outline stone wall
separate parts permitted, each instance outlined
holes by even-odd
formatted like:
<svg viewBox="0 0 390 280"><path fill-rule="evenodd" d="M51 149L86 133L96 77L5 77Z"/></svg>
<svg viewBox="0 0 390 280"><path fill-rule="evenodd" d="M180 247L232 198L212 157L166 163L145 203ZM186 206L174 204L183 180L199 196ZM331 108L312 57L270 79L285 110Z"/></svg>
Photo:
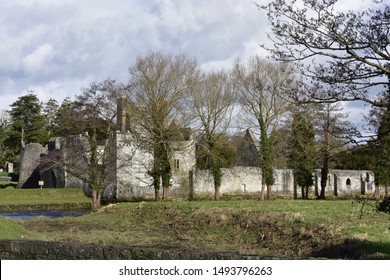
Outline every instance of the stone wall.
<svg viewBox="0 0 390 280"><path fill-rule="evenodd" d="M117 199L126 199L136 197L142 197L149 194L153 189L152 185L153 181L149 173L152 169L153 163L153 157L151 149L141 142L136 140L136 136L129 133L121 133L117 132L114 141L115 149L114 153L116 157L115 163L116 167L116 172L114 184L117 186Z"/></svg>
<svg viewBox="0 0 390 280"><path fill-rule="evenodd" d="M43 146L37 143L30 143L23 146L21 151L20 164L20 170L19 179L18 183L17 188L39 188L38 182L40 179L40 175L38 170L36 170L40 162L41 155L47 155L48 150L47 146Z"/></svg>
<svg viewBox="0 0 390 280"><path fill-rule="evenodd" d="M364 194L367 192L373 192L375 187L374 178L374 172L367 170L330 170L328 177L327 184L327 191L335 194L336 195L341 192L342 193L360 193ZM320 188L321 180L321 174L319 170L317 170L315 178L316 178L315 183Z"/></svg>
<svg viewBox="0 0 390 280"><path fill-rule="evenodd" d="M356 170L330 170L327 185L326 192L335 194L336 188L338 193L362 193L371 192L375 189L374 180L374 176L373 172L365 170L358 171ZM222 169L223 176L220 190L222 194L242 194L259 192L261 188L261 168L257 167L235 167L228 169ZM210 195L214 193L213 179L208 170L198 170L193 172L193 195ZM289 169L274 170L275 183L272 187L272 191L276 193L284 193L286 194L293 193L294 186L293 171ZM315 184L320 188L321 177L320 169L315 172Z"/></svg>
<svg viewBox="0 0 390 280"><path fill-rule="evenodd" d="M261 167L241 167L237 166L232 168L222 168L222 181L220 190L221 194L236 194L255 193L260 191L262 178L261 173ZM194 195L214 194L214 188L212 175L210 174L208 170L198 170L193 173L193 189ZM288 193L293 191L293 177L292 170L287 169L285 170L275 170L274 175L275 179L275 183L272 188L274 192Z"/></svg>
<svg viewBox="0 0 390 280"><path fill-rule="evenodd" d="M188 195L189 191L190 184L189 179L189 172L195 169L196 161L196 148L194 140L192 139L186 141L178 141L172 143L172 152L170 162L171 160L172 173L171 188L170 193L173 195Z"/></svg>
<svg viewBox="0 0 390 280"><path fill-rule="evenodd" d="M78 243L56 242L18 240L17 240L0 240L0 259L5 260L97 260L189 260L193 259L206 260L252 260L275 259L271 257L256 255L245 255L232 252L212 252L190 251L170 249L159 249L138 247L100 246L95 245Z"/></svg>
<svg viewBox="0 0 390 280"><path fill-rule="evenodd" d="M39 188L38 181L43 181L44 183L43 188L85 188L85 183L77 177L73 176L70 172L66 172L65 168L61 164L60 158L64 158L66 162L75 161L79 167L87 164L84 154L79 152L83 150L88 151L83 147L88 144L87 140L82 135L76 135L78 136L60 137L53 138L49 140L47 145L43 146L37 143L30 143L22 147L20 165L20 174L17 188Z"/></svg>
<svg viewBox="0 0 390 280"><path fill-rule="evenodd" d="M117 187L117 198L121 200L154 195L153 179L150 173L153 168L153 151L146 141L138 140L143 135L135 135L128 132L124 133L117 132L114 141L116 148L115 154L116 156L116 175L114 181ZM194 168L196 162L195 151L195 142L191 139L188 141L177 141L172 143L172 153L170 156L170 161L172 169L172 177L170 190L171 194L182 194L187 195L189 187L189 179L188 175L190 170Z"/></svg>

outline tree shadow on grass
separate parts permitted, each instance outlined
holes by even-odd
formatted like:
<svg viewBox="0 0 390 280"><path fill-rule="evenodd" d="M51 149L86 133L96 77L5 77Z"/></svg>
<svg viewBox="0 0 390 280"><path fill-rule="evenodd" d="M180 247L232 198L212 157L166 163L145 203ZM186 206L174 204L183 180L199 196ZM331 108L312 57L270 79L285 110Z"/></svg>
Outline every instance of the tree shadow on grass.
<svg viewBox="0 0 390 280"><path fill-rule="evenodd" d="M342 243L336 244L326 247L314 252L311 257L318 258L342 259L363 260L375 259L390 260L390 242L372 242L364 240L356 239L345 239Z"/></svg>

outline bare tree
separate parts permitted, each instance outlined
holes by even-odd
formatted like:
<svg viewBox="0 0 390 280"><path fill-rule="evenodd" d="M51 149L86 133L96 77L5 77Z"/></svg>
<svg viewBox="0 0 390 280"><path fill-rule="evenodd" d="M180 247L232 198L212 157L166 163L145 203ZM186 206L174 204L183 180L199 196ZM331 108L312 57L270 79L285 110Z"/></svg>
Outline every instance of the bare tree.
<svg viewBox="0 0 390 280"><path fill-rule="evenodd" d="M317 134L319 138L318 144L319 150L319 163L321 167L321 186L320 193L315 192L319 199L326 199L325 192L328 180L329 170L332 158L338 153L346 149L351 141L351 136L356 131L352 124L347 120L348 114L345 113L340 103L329 104L331 103L326 103L319 106L317 113L317 117L315 118L317 127ZM334 190L334 195L337 196L337 187Z"/></svg>
<svg viewBox="0 0 390 280"><path fill-rule="evenodd" d="M214 180L215 196L215 200L219 200L220 196L220 190L222 174L221 170L222 160L217 144L218 140L224 135L230 126L232 120L235 97L228 74L222 71L212 73L204 74L192 96L193 112L197 129L201 135L201 139L200 143L205 152L206 160L206 168L210 170Z"/></svg>
<svg viewBox="0 0 390 280"><path fill-rule="evenodd" d="M92 208L95 210L100 207L103 193L108 184L108 177L110 172L113 172L110 151L111 146L110 139L112 132L116 130L117 100L122 96L123 92L122 86L110 79L98 83L94 82L89 87L82 90L82 94L78 95L73 103L69 104L69 114L64 115L60 122L66 122L76 128L72 131L80 131L81 135L66 138L65 149L50 153L42 168L54 168L57 166L64 168L66 172L70 174L74 177L85 182L86 187L84 191L86 195L92 197Z"/></svg>
<svg viewBox="0 0 390 280"><path fill-rule="evenodd" d="M138 57L134 65L129 68L130 78L129 87L130 93L129 97L130 101L133 105L133 119L145 133L148 137L144 137L153 150L154 164L151 173L155 190L156 199L159 199L159 195L160 183L163 187L163 199L167 199L171 176L171 166L170 159L172 138L176 132L170 128L170 124L175 120L183 123L186 115L185 111L187 110L185 100L194 86L199 74L196 61L183 54L176 55L157 53L150 53L142 57Z"/></svg>
<svg viewBox="0 0 390 280"><path fill-rule="evenodd" d="M306 98L310 100L316 99L329 102L341 101L362 100L376 106L382 106L386 107L390 99L390 95L385 99L378 99L373 92L381 92L389 82L390 76L390 38L389 34L390 16L390 8L386 1L371 0L373 8L362 11L337 12L338 0L304 0L298 4L297 0L290 1L284 0L275 0L264 6L257 5L267 11L268 17L273 30L269 37L273 41L273 46L262 46L271 52L273 58L283 61L296 62L304 75L326 84L334 89L325 96L321 95L317 96L315 91L310 91Z"/></svg>
<svg viewBox="0 0 390 280"><path fill-rule="evenodd" d="M271 187L274 182L272 161L273 151L273 147L277 130L285 114L289 109L291 105L289 97L291 93L294 79L291 67L284 63L273 63L257 56L250 58L246 65L239 60L235 62L233 73L233 84L237 92L240 103L247 115L249 126L255 127L260 132L260 149L259 153L261 165L262 177L262 186L259 199L263 200L265 187L267 187L267 197L271 198Z"/></svg>

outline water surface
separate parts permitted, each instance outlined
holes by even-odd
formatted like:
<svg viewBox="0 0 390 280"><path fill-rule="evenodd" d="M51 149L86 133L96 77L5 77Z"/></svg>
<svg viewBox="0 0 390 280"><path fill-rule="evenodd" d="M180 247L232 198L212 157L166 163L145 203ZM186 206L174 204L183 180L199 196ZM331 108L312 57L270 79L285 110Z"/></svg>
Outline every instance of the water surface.
<svg viewBox="0 0 390 280"><path fill-rule="evenodd" d="M18 211L0 212L0 216L3 217L12 219L16 219L27 220L40 217L47 218L75 217L80 216L81 216L89 212L86 210L32 210L30 211Z"/></svg>

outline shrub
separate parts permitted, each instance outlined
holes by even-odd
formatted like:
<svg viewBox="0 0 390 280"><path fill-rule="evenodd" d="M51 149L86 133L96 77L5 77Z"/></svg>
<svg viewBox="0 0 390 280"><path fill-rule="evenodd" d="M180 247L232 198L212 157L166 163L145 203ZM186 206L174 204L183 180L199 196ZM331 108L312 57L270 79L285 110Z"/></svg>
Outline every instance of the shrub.
<svg viewBox="0 0 390 280"><path fill-rule="evenodd" d="M0 182L0 189L1 189L14 188L12 189L16 188L17 184L17 182L11 182L7 181L9 182Z"/></svg>
<svg viewBox="0 0 390 280"><path fill-rule="evenodd" d="M383 200L377 204L377 211L382 212L384 212L390 214L390 196L385 196Z"/></svg>

